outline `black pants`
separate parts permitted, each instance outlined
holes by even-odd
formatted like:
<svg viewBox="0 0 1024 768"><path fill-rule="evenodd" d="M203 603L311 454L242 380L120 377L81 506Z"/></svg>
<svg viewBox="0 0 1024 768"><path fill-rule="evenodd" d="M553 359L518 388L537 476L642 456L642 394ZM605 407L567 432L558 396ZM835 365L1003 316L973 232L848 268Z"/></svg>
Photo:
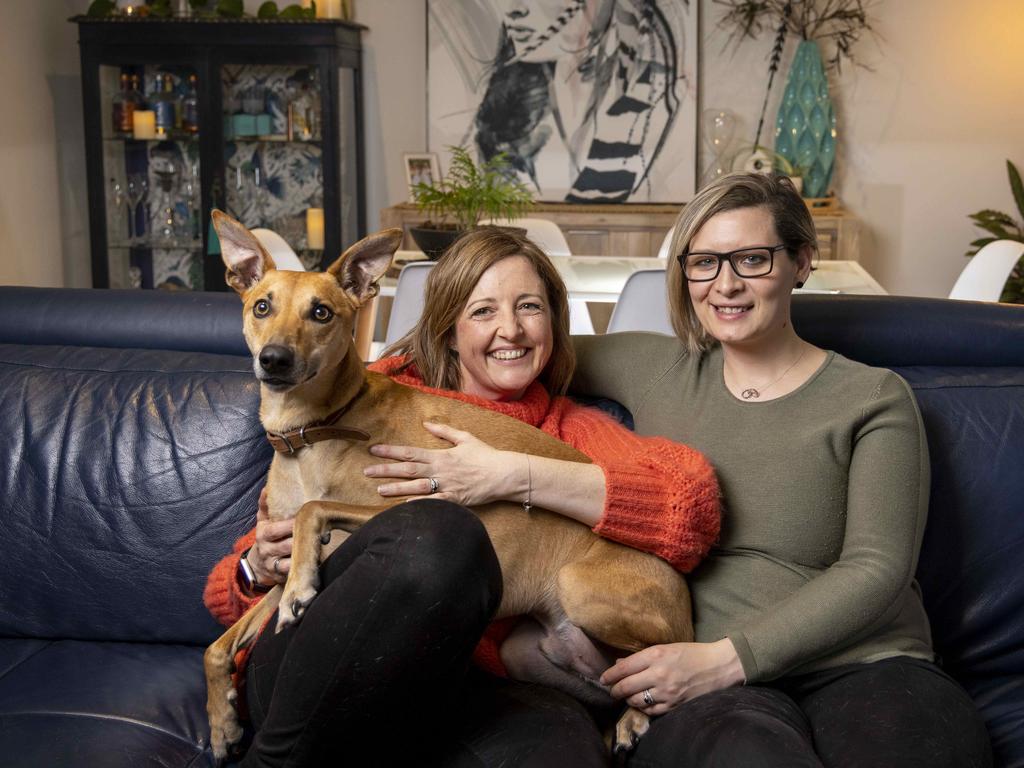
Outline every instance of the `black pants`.
<svg viewBox="0 0 1024 768"><path fill-rule="evenodd" d="M546 689L490 678L481 673L467 674L471 653L500 602L502 586L499 564L482 523L465 508L435 499L403 504L375 517L347 540L321 567L321 591L298 624L275 635L276 616L258 639L246 670L247 705L257 731L242 766L432 766L597 766L605 761L600 736L583 708L568 697Z"/></svg>
<svg viewBox="0 0 1024 768"><path fill-rule="evenodd" d="M754 767L775 768L831 767L868 768L971 768L992 765L991 749L985 726L966 692L934 664L906 657L898 657L869 664L856 664L785 679L776 683L724 689L687 702L654 721L648 734L641 740L627 764L632 768L719 768Z"/></svg>

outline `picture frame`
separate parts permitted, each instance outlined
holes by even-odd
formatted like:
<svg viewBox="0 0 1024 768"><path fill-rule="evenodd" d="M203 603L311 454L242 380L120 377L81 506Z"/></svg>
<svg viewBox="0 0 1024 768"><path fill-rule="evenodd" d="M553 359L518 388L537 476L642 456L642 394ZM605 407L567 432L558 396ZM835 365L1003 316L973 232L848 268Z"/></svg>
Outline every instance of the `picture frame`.
<svg viewBox="0 0 1024 768"><path fill-rule="evenodd" d="M407 183L409 190L408 201L414 203L413 186L419 183L435 184L441 180L440 166L437 153L404 153L403 158Z"/></svg>
<svg viewBox="0 0 1024 768"><path fill-rule="evenodd" d="M548 19L549 4L534 0L509 3L503 0L427 0L427 147L468 146L482 162L501 152L538 201L590 204L637 203L683 203L695 195L698 175L697 115L699 0L622 0L616 3L591 3L580 0L562 0L566 11ZM608 14L579 10L598 5L617 9L608 19Z"/></svg>

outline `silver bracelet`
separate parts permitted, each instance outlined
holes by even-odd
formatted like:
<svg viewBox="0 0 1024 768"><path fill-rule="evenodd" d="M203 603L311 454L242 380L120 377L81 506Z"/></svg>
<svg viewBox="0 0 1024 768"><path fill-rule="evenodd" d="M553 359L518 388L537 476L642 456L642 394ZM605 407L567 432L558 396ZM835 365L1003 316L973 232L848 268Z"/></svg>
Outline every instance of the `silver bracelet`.
<svg viewBox="0 0 1024 768"><path fill-rule="evenodd" d="M532 506L531 502L532 490L532 473L529 454L524 454L526 457L528 472L528 488L526 498L522 505L525 512L530 512Z"/></svg>

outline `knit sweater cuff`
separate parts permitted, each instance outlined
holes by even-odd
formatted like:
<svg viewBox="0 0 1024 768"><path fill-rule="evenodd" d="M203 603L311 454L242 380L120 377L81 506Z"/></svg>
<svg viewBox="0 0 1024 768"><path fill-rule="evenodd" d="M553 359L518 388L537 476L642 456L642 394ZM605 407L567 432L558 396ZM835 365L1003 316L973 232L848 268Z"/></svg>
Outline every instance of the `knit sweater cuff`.
<svg viewBox="0 0 1024 768"><path fill-rule="evenodd" d="M235 542L232 554L225 557L215 565L207 580L203 597L206 607L217 621L226 626L231 626L245 613L261 599L262 595L249 596L245 594L238 579L238 567L241 552L251 547L255 540L255 530Z"/></svg>
<svg viewBox="0 0 1024 768"><path fill-rule="evenodd" d="M602 466L606 480L606 502L602 517L593 530L599 535L657 555L682 572L691 571L706 553L717 536L719 524L719 510L716 485L712 475L706 478L684 466L680 467L674 483L666 484L664 472L637 466L629 461L619 464Z"/></svg>

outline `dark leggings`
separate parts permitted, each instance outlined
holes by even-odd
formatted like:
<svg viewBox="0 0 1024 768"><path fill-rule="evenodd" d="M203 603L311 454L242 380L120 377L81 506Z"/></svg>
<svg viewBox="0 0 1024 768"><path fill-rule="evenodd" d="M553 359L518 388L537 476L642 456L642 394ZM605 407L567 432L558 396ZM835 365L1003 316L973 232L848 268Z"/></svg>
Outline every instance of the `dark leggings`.
<svg viewBox="0 0 1024 768"><path fill-rule="evenodd" d="M710 768L744 766L791 768L816 767L970 768L993 765L986 728L967 693L934 664L906 657L897 657L869 664L854 664L771 683L726 689L694 699L655 720L627 764L632 768Z"/></svg>
<svg viewBox="0 0 1024 768"><path fill-rule="evenodd" d="M479 518L458 505L430 499L406 503L380 514L347 539L321 567L321 590L299 623L275 635L276 615L257 641L246 669L246 698L256 734L241 766L422 765L467 766L578 766L602 764L600 735L579 703L552 691L467 673L472 652L501 599L501 568Z"/></svg>

